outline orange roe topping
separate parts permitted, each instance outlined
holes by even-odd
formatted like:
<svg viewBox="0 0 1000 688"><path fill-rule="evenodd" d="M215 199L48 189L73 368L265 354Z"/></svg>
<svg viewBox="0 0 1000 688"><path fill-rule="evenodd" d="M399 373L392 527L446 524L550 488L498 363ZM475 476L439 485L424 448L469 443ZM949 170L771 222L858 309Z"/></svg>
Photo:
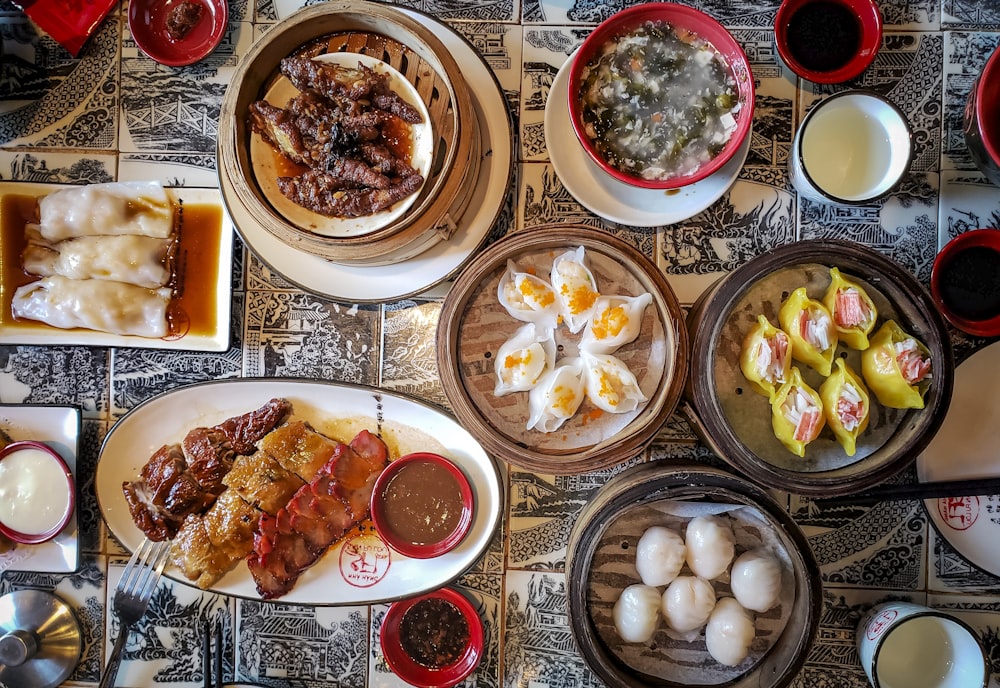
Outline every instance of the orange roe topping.
<svg viewBox="0 0 1000 688"><path fill-rule="evenodd" d="M591 422L599 420L603 414L603 409L595 408L583 414L582 418L585 425Z"/></svg>
<svg viewBox="0 0 1000 688"><path fill-rule="evenodd" d="M612 406L617 406L620 401L619 395L613 385L611 378L607 375L600 375L600 385L599 396Z"/></svg>
<svg viewBox="0 0 1000 688"><path fill-rule="evenodd" d="M594 320L591 327L595 339L601 340L617 336L628 323L628 316L625 308L619 305L607 309L600 313Z"/></svg>
<svg viewBox="0 0 1000 688"><path fill-rule="evenodd" d="M518 351L507 356L504 361L504 368L511 369L523 364L526 366L531 362L532 357L532 353L530 349L525 348Z"/></svg>
<svg viewBox="0 0 1000 688"><path fill-rule="evenodd" d="M567 305L571 313L576 314L583 313L593 305L600 294L586 285L582 285L571 291L568 285L562 285L562 294L566 299Z"/></svg>
<svg viewBox="0 0 1000 688"><path fill-rule="evenodd" d="M522 279L519 286L519 290L524 298L532 301L542 308L546 307L553 303L555 296L551 289L542 284L530 279Z"/></svg>
<svg viewBox="0 0 1000 688"><path fill-rule="evenodd" d="M553 398L551 406L552 409L561 411L568 415L574 410L573 407L576 396L573 390L563 385L558 385L552 390Z"/></svg>

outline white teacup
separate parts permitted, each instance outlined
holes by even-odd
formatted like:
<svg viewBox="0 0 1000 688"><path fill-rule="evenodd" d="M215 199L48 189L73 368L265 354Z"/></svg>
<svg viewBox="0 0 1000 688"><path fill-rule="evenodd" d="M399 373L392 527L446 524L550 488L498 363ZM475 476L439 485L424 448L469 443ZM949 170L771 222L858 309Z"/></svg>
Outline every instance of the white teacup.
<svg viewBox="0 0 1000 688"><path fill-rule="evenodd" d="M889 602L874 606L859 624L856 639L859 657L873 688L984 688L989 683L989 665L978 635L964 622L940 611L917 604L902 602Z"/></svg>
<svg viewBox="0 0 1000 688"><path fill-rule="evenodd" d="M857 204L877 199L892 190L908 171L913 153L912 133L905 116L896 106L879 94L858 90L849 90L832 95L814 106L804 118L794 138L789 163L791 182L801 196L823 203Z"/></svg>

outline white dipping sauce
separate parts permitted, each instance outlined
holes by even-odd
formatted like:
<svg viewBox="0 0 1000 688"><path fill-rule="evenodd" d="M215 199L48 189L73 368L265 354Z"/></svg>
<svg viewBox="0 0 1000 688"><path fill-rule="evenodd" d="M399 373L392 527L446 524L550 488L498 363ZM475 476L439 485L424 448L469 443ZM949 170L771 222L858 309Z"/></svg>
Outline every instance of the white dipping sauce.
<svg viewBox="0 0 1000 688"><path fill-rule="evenodd" d="M70 498L66 475L62 466L53 457L41 450L30 447L13 452L0 461L0 521L10 529L28 535L38 535L46 533L59 525L69 508Z"/></svg>

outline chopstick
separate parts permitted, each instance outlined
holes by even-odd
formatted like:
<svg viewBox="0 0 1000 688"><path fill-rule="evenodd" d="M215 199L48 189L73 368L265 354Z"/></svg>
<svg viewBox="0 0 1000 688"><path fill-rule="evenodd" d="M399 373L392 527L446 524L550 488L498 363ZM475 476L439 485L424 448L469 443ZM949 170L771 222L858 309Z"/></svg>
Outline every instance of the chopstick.
<svg viewBox="0 0 1000 688"><path fill-rule="evenodd" d="M979 478L909 484L883 484L869 490L852 495L815 499L815 504L819 506L869 506L885 501L918 500L957 497L995 495L1000 495L1000 477Z"/></svg>
<svg viewBox="0 0 1000 688"><path fill-rule="evenodd" d="M214 672L215 680L215 688L223 688L223 656L224 652L223 637L223 624L217 621L215 628L215 640L216 648Z"/></svg>
<svg viewBox="0 0 1000 688"><path fill-rule="evenodd" d="M222 688L224 684L223 679L223 654L224 650L223 637L223 625L220 621L214 624L214 640L215 654L212 653L212 623L207 619L203 623L202 655L203 688Z"/></svg>

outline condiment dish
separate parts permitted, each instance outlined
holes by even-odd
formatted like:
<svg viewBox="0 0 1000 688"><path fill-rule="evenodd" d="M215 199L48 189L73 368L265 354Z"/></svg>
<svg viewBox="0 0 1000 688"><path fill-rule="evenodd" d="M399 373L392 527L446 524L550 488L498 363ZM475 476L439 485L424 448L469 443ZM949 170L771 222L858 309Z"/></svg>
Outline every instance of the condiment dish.
<svg viewBox="0 0 1000 688"><path fill-rule="evenodd" d="M872 64L881 45L883 20L877 4L874 0L784 0L776 11L774 26L775 45L782 61L798 76L814 83L825 84L843 83L858 76Z"/></svg>
<svg viewBox="0 0 1000 688"><path fill-rule="evenodd" d="M22 441L9 444L0 451L0 533L17 543L26 544L39 544L55 538L67 525L75 510L75 483L73 475L66 462L57 452L42 442Z"/></svg>
<svg viewBox="0 0 1000 688"><path fill-rule="evenodd" d="M133 39L142 52L158 63L172 67L188 66L208 56L221 43L228 26L228 2L221 0L187 0L200 8L196 21L181 35L172 35L168 27L168 19L185 0L131 0L128 4L128 26Z"/></svg>
<svg viewBox="0 0 1000 688"><path fill-rule="evenodd" d="M968 231L949 241L936 257L931 274L931 294L936 305L948 321L959 330L976 336L991 337L1000 335L1000 229L989 228Z"/></svg>

